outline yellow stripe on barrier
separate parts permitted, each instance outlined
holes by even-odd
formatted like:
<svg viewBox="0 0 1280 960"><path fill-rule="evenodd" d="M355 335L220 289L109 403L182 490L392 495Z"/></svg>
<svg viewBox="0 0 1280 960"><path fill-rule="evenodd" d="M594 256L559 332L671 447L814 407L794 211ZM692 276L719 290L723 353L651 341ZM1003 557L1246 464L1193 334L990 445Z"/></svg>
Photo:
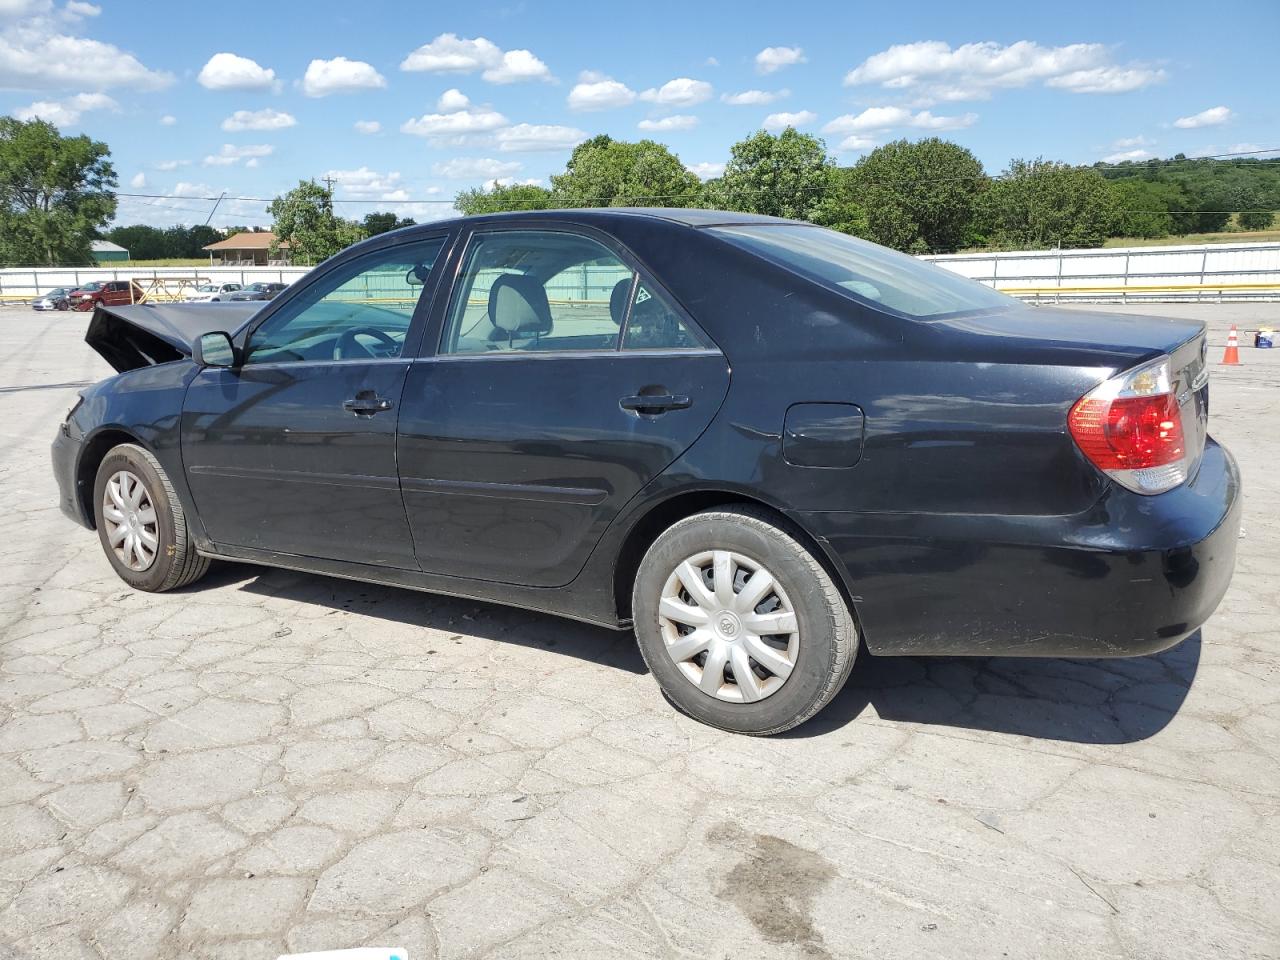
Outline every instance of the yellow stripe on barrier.
<svg viewBox="0 0 1280 960"><path fill-rule="evenodd" d="M1280 283L1236 283L1234 284L1178 284L1156 285L1047 287L995 287L1000 293L1015 294L1105 293L1122 295L1126 293L1145 292L1216 292L1235 290L1280 290Z"/></svg>

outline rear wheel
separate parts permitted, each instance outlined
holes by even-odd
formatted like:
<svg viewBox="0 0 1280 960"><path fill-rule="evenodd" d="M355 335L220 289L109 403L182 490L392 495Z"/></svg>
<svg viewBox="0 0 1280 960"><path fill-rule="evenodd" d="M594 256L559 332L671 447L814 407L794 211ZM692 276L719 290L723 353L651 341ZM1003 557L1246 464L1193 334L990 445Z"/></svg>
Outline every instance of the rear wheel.
<svg viewBox="0 0 1280 960"><path fill-rule="evenodd" d="M704 722L730 731L758 735L779 733L806 721L827 704L845 683L856 654L858 638L849 610L831 577L811 553L763 512L746 507L706 511L680 521L659 536L643 558L633 591L633 615L641 653L666 695L683 711Z"/></svg>
<svg viewBox="0 0 1280 960"><path fill-rule="evenodd" d="M206 573L211 562L197 553L190 537L183 508L159 461L148 450L133 444L121 444L110 450L98 468L94 489L95 520L102 546L109 561L121 579L138 589L150 592L161 592L191 584Z"/></svg>

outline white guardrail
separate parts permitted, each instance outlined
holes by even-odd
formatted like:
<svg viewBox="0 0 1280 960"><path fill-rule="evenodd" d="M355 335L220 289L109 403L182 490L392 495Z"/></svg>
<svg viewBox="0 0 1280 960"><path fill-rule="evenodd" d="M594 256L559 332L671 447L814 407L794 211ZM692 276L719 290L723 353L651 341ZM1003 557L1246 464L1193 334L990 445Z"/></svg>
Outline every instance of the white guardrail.
<svg viewBox="0 0 1280 960"><path fill-rule="evenodd" d="M928 256L921 258L1017 297L1035 302L1093 301L1098 302L1228 300L1280 300L1280 242L981 253ZM220 282L294 282L309 272L307 267L132 267L125 261L106 268L0 268L0 303L28 300L57 287L72 287L95 280L135 280L141 283L165 279L199 278Z"/></svg>
<svg viewBox="0 0 1280 960"><path fill-rule="evenodd" d="M1099 302L1229 300L1280 300L1280 243L1272 242L1217 244L934 255L921 258L1017 297L1035 302L1095 301Z"/></svg>

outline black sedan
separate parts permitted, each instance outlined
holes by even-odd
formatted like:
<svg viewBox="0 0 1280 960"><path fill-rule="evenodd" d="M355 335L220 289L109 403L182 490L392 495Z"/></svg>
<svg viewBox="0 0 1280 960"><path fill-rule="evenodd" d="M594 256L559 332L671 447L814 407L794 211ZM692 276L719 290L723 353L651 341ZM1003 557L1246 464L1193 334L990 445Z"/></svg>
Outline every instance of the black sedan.
<svg viewBox="0 0 1280 960"><path fill-rule="evenodd" d="M228 295L225 299L232 302L239 301L261 301L272 300L280 293L287 288L287 284L275 282L255 282L242 287Z"/></svg>
<svg viewBox="0 0 1280 960"><path fill-rule="evenodd" d="M861 646L871 655L1131 656L1166 649L1195 631L1217 607L1232 574L1241 507L1239 474L1231 455L1208 436L1205 335L1200 323L1032 308L930 264L805 223L710 211L604 209L496 215L419 226L369 239L328 260L271 304L100 306L86 337L121 373L85 391L59 430L52 454L64 512L98 532L108 561L129 585L152 592L190 585L218 557L511 604L636 632L643 656L668 697L695 718L754 735L785 731L815 714L841 689Z"/></svg>

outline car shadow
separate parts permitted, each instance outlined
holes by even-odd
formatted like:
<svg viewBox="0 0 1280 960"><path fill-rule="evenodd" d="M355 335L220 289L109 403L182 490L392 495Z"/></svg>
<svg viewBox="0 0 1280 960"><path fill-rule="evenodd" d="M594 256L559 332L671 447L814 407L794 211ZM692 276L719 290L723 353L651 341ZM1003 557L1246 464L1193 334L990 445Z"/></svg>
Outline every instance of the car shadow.
<svg viewBox="0 0 1280 960"><path fill-rule="evenodd" d="M1044 739L1097 744L1120 744L1146 740L1167 726L1182 707L1198 669L1203 641L1198 630L1180 644L1158 654L1135 658L1071 659L992 657L921 658L868 656L864 648L844 689L815 719L781 736L799 738L817 736L841 728L870 709L883 720L988 731Z"/></svg>
<svg viewBox="0 0 1280 960"><path fill-rule="evenodd" d="M630 631L615 631L551 615L512 608L492 603L280 569L221 562L195 587L230 586L258 595L326 606L335 611L346 611L413 626L473 636L543 650L636 674L648 672Z"/></svg>
<svg viewBox="0 0 1280 960"><path fill-rule="evenodd" d="M1180 710L1198 670L1202 641L1200 630L1178 645L1153 656L1113 659L1063 659L992 657L874 657L861 650L846 687L817 717L780 737L804 738L833 733L870 711L883 720L979 730L1053 740L1100 744L1130 743L1149 738L1165 727ZM232 586L256 594L314 604L425 628L453 632L544 650L636 674L647 672L631 632L610 630L532 611L518 610L491 603L263 567L221 563L202 581L201 586Z"/></svg>

